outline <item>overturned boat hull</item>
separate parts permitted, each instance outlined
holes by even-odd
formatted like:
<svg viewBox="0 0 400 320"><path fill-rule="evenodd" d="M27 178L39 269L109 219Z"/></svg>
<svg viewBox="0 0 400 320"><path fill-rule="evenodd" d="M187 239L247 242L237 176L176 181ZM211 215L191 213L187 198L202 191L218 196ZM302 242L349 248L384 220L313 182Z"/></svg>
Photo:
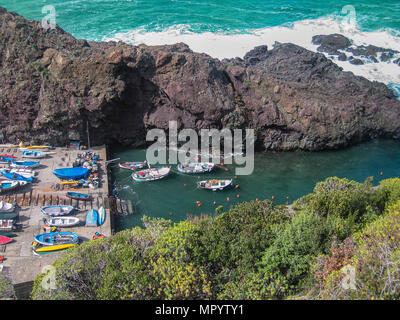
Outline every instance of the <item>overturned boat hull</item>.
<svg viewBox="0 0 400 320"><path fill-rule="evenodd" d="M72 206L66 205L62 205L56 206L58 205L54 206L47 206L42 208L41 210L42 214L46 214L46 215L55 217L58 216L63 216L71 214L74 210L74 207Z"/></svg>

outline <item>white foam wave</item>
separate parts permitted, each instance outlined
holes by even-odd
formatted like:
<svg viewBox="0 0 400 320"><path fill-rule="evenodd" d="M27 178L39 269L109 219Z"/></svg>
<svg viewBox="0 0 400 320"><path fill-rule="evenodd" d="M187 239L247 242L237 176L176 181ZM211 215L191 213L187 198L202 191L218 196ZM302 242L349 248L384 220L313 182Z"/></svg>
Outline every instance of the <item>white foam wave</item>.
<svg viewBox="0 0 400 320"><path fill-rule="evenodd" d="M102 41L122 41L126 43L137 45L139 44L154 45L172 44L184 41L194 52L202 52L219 59L228 58L242 57L250 50L259 45L268 45L271 49L275 41L293 43L315 52L318 46L312 44L312 36L317 35L323 35L339 33L353 40L354 45L371 45L400 51L400 38L395 35L395 31L389 29L369 32L361 31L358 26L334 17L324 17L313 20L304 20L296 22L289 26L279 26L253 30L247 30L247 33L231 34L206 32L198 33L188 31L189 27L185 25L176 25L159 32L150 32L143 29L138 29L122 33L117 33L103 38ZM357 75L363 76L372 81L376 80L385 83L400 83L400 67L390 62L373 63L368 61L363 65L353 65L346 61L339 61L333 57L326 55L346 71L350 71Z"/></svg>

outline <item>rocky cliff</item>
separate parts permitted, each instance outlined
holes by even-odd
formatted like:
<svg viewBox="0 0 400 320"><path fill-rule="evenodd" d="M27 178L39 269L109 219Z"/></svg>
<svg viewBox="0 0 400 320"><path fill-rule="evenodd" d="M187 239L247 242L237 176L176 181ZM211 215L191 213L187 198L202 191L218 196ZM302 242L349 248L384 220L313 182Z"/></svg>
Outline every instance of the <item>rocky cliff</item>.
<svg viewBox="0 0 400 320"><path fill-rule="evenodd" d="M38 21L29 21L0 7L0 130L9 142L46 143L63 146L71 139L86 139L86 128L88 124L92 144L113 143L136 145L144 142L146 130L153 128L168 128L168 120L177 120L181 128L252 128L256 130L258 147L268 150L317 150L341 147L375 137L400 138L400 103L384 84L373 82L346 72L319 53L314 53L292 44L277 44L270 50L264 46L255 48L242 59L216 60L205 54L192 52L184 43L168 46L132 46L122 43L97 43L78 40L60 28L45 30Z"/></svg>

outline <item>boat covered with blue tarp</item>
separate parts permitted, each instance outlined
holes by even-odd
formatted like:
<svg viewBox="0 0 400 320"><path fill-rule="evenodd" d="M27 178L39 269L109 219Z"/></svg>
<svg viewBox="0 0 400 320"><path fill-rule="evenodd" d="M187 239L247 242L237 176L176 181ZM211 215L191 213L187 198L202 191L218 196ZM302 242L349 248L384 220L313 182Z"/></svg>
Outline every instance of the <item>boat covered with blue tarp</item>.
<svg viewBox="0 0 400 320"><path fill-rule="evenodd" d="M86 168L78 167L74 167L72 168L61 168L53 170L53 174L57 176L58 178L63 179L75 179L73 180L80 179L87 179L89 175L90 171Z"/></svg>

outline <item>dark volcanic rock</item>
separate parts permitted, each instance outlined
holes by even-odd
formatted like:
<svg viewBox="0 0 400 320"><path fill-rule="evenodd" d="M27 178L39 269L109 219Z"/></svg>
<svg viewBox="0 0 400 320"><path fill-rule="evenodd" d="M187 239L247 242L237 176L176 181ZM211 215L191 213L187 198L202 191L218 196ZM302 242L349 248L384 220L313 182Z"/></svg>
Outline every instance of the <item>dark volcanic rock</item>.
<svg viewBox="0 0 400 320"><path fill-rule="evenodd" d="M344 53L340 53L338 56L339 61L347 61L347 55Z"/></svg>
<svg viewBox="0 0 400 320"><path fill-rule="evenodd" d="M166 46L132 46L117 42L97 43L78 40L59 28L45 31L38 22L27 20L0 8L0 130L9 142L46 143L64 146L70 138L86 140L86 125L89 124L92 144L97 144L118 142L127 145L143 143L148 128L168 128L168 120L177 120L180 128L255 128L259 146L269 150L317 150L341 147L375 137L400 138L400 103L385 85L345 72L321 54L317 54L292 44L278 44L271 50L264 46L258 47L248 53L244 59L216 60L205 54L194 53L183 43Z"/></svg>
<svg viewBox="0 0 400 320"><path fill-rule="evenodd" d="M352 44L350 40L344 36L339 34L333 34L329 35L317 35L312 38L312 43L320 46L316 49L321 52L325 52L334 55L338 55L340 50L346 49L352 45L350 44Z"/></svg>
<svg viewBox="0 0 400 320"><path fill-rule="evenodd" d="M267 58L269 54L268 49L269 48L265 45L261 46L258 46L253 49L246 54L245 55L243 59L244 59L247 64L254 64L258 62Z"/></svg>
<svg viewBox="0 0 400 320"><path fill-rule="evenodd" d="M349 62L352 64L357 65L362 65L365 63L360 59L354 58L353 56L349 58Z"/></svg>
<svg viewBox="0 0 400 320"><path fill-rule="evenodd" d="M333 34L329 35L318 35L313 37L312 40L313 44L320 46L316 50L326 53L333 56L337 56L340 61L346 61L346 55L343 50L353 56L349 58L349 62L353 64L361 65L365 63L360 58L365 58L374 63L391 61L395 55L400 53L395 50L383 48L371 45L365 46L353 46L351 40L344 36L339 34Z"/></svg>

